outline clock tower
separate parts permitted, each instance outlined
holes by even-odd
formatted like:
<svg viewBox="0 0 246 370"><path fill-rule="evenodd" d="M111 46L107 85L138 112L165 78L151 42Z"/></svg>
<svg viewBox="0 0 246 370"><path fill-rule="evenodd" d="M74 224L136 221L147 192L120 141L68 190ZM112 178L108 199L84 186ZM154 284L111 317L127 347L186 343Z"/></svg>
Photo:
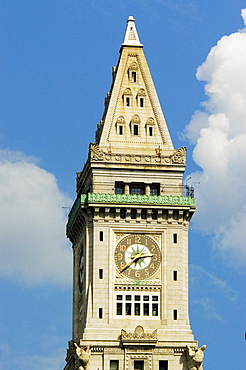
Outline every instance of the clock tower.
<svg viewBox="0 0 246 370"><path fill-rule="evenodd" d="M174 149L138 35L133 17L129 17L117 67L113 67L113 79L110 91L105 99L105 107L102 119L97 127L95 143L90 143L88 157L82 172L77 173L77 197L69 215L67 226L67 235L73 246L74 261L73 276L73 332L67 353L65 370L79 370L201 370L205 346L198 348L190 327L188 309L188 234L189 222L195 210L195 200L189 188L183 188L182 182L186 161L186 147Z"/></svg>

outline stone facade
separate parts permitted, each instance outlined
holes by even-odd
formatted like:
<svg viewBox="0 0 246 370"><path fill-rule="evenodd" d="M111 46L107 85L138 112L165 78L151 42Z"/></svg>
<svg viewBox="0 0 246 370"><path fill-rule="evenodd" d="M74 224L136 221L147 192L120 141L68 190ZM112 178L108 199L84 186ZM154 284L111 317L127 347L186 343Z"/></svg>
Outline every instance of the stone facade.
<svg viewBox="0 0 246 370"><path fill-rule="evenodd" d="M74 258L73 302L73 335L67 354L65 370L79 369L96 370L191 370L201 369L202 363L199 356L205 348L199 349L191 331L188 312L188 234L189 222L195 210L195 200L182 184L186 161L186 148L174 149L136 29L133 17L129 17L124 42L121 49L118 65L113 68L113 80L111 89L105 100L105 111L96 131L96 142L90 144L88 159L82 171L77 174L77 198L69 215L67 227L67 235L73 244Z"/></svg>

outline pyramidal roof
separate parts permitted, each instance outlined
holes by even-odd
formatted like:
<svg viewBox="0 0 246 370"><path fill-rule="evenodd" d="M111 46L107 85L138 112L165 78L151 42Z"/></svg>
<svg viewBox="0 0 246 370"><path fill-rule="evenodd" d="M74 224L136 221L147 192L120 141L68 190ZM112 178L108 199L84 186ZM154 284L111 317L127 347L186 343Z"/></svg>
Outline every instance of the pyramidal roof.
<svg viewBox="0 0 246 370"><path fill-rule="evenodd" d="M105 100L105 108L104 113L96 134L96 141L102 150L110 152L112 151L120 153L146 153L146 151L150 154L155 152L158 148L163 151L173 151L173 146L167 126L155 88L143 50L143 46L140 42L136 28L134 19L131 15L128 19L124 40L120 51L120 55L117 67L113 67L113 80L111 89Z"/></svg>
<svg viewBox="0 0 246 370"><path fill-rule="evenodd" d="M129 16L128 21L127 19L127 24L124 41L122 45L123 46L136 46L141 47L143 46L140 42L136 28L135 24L135 20L133 16Z"/></svg>

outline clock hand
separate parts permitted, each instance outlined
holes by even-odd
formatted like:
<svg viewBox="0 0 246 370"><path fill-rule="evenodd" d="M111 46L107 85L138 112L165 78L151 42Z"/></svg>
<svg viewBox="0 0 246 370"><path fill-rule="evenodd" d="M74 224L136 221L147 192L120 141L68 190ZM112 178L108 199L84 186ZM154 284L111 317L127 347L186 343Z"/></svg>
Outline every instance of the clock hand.
<svg viewBox="0 0 246 370"><path fill-rule="evenodd" d="M122 272L128 267L137 259L141 258L143 253L143 252L137 254L136 255L131 257L132 259L132 261L131 261L124 266L120 271L121 272Z"/></svg>

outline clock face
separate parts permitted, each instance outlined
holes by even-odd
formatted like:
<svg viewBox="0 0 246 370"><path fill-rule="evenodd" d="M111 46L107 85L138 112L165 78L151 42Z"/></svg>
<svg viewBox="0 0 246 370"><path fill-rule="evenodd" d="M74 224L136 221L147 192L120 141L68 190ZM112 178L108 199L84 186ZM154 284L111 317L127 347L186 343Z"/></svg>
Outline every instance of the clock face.
<svg viewBox="0 0 246 370"><path fill-rule="evenodd" d="M161 254L160 249L158 245L155 240L144 234L131 234L126 236L120 241L116 247L115 252L115 262L118 269L121 274L129 278L137 280L141 280L150 278L158 269L160 265L161 259Z"/></svg>

